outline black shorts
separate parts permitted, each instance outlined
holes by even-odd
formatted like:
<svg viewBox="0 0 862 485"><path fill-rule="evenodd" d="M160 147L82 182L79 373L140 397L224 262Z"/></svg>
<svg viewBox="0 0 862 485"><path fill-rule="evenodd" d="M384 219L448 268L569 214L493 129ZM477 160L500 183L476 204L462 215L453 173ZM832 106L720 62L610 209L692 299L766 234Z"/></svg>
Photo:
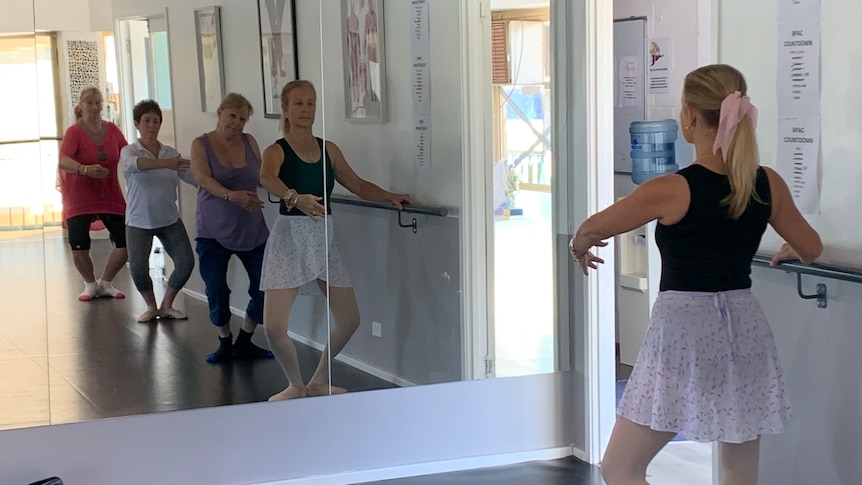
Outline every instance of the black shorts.
<svg viewBox="0 0 862 485"><path fill-rule="evenodd" d="M126 248L125 219L124 215L109 214L81 214L67 219L66 223L68 231L68 240L72 250L89 250L91 246L91 239L89 234L90 224L96 220L101 220L109 232L110 239L114 244L116 248Z"/></svg>

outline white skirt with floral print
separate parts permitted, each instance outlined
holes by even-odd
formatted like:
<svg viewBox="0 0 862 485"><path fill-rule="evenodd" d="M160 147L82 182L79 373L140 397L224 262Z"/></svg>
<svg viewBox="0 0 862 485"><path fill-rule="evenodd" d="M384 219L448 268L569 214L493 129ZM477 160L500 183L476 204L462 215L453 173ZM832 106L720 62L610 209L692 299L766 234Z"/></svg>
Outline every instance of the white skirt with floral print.
<svg viewBox="0 0 862 485"><path fill-rule="evenodd" d="M262 291L277 289L300 288L300 294L320 294L317 280L322 280L334 287L348 287L352 286L341 248L335 236L331 216L316 222L307 217L280 215L275 221L266 244L260 288Z"/></svg>
<svg viewBox="0 0 862 485"><path fill-rule="evenodd" d="M783 433L784 423L791 413L773 335L759 303L748 289L714 293L670 291L660 292L653 309L651 322L617 411L618 415L656 430L676 432L693 441L716 441L739 443L752 440L763 434Z"/></svg>

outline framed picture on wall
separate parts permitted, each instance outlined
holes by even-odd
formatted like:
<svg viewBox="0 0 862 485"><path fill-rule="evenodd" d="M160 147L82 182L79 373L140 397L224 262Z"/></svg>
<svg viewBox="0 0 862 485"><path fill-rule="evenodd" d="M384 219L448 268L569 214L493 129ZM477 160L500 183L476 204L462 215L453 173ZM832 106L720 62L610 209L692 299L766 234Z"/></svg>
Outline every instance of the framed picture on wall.
<svg viewBox="0 0 862 485"><path fill-rule="evenodd" d="M342 18L345 102L347 119L352 121L387 122L385 75L383 0L342 0Z"/></svg>
<svg viewBox="0 0 862 485"><path fill-rule="evenodd" d="M195 27L201 99L201 108L203 112L216 112L225 94L222 49L220 26L219 6L213 6L194 10Z"/></svg>
<svg viewBox="0 0 862 485"><path fill-rule="evenodd" d="M280 96L283 86L289 81L298 79L298 67L295 10L294 0L257 0L258 6L264 96L264 117L269 118L279 118L281 114Z"/></svg>

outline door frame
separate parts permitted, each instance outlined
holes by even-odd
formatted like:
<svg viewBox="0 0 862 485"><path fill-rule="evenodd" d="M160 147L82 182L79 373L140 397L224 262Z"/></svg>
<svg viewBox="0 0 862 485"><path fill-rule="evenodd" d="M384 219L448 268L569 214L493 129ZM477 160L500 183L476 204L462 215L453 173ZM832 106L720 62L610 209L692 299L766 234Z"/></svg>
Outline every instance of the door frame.
<svg viewBox="0 0 862 485"><path fill-rule="evenodd" d="M116 39L118 75L120 85L121 103L123 111L123 126L121 127L128 138L135 138L136 130L131 112L136 102L129 93L133 93L131 69L131 62L129 40L129 33L125 22L134 21L146 21L157 18L163 18L165 23L165 31L168 36L168 63L171 73L169 82L171 92L174 93L173 66L170 45L170 20L168 16L167 8L157 9L132 16L115 18L114 23L114 34ZM174 124L174 139L176 139L176 129ZM152 72L152 65L147 68ZM153 63L152 58L147 61Z"/></svg>
<svg viewBox="0 0 862 485"><path fill-rule="evenodd" d="M551 0L552 78L556 89L553 101L555 170L555 251L557 266L557 308L559 365L569 369L574 398L554 405L564 407L578 436L573 448L575 456L591 463L599 463L615 420L615 329L614 245L612 240L597 253L608 262L588 277L581 276L568 254L565 242L584 218L613 203L613 5L603 0L576 2ZM463 206L461 247L462 261L463 362L465 380L485 377L479 371L492 345L492 269L493 253L488 236L493 219L487 215L492 203L491 182L492 126L486 115L491 109L490 82L490 0L473 0L463 3L462 84Z"/></svg>

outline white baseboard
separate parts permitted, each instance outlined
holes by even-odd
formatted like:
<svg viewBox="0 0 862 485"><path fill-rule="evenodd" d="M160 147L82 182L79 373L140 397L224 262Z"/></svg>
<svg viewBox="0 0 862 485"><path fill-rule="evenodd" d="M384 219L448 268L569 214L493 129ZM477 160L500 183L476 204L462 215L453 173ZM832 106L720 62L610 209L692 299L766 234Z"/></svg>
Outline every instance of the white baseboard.
<svg viewBox="0 0 862 485"><path fill-rule="evenodd" d="M576 448L572 447L572 456L586 463L590 463L590 461L587 453L583 450ZM598 466L598 463L594 463L594 465Z"/></svg>
<svg viewBox="0 0 862 485"><path fill-rule="evenodd" d="M335 360L355 368L385 381L401 387L411 387L416 385L416 384L388 371L348 356L342 353L336 356ZM314 348L320 352L326 346L307 337L288 331L288 335L295 340L306 345ZM184 288L183 292L196 300L207 301L206 295ZM245 318L245 311L231 306L231 313L241 318Z"/></svg>
<svg viewBox="0 0 862 485"><path fill-rule="evenodd" d="M510 465L535 461L553 460L573 456L572 446L549 449L528 451L477 457L464 458L399 466L379 469L350 471L331 475L306 477L262 483L257 485L344 485L434 474Z"/></svg>

